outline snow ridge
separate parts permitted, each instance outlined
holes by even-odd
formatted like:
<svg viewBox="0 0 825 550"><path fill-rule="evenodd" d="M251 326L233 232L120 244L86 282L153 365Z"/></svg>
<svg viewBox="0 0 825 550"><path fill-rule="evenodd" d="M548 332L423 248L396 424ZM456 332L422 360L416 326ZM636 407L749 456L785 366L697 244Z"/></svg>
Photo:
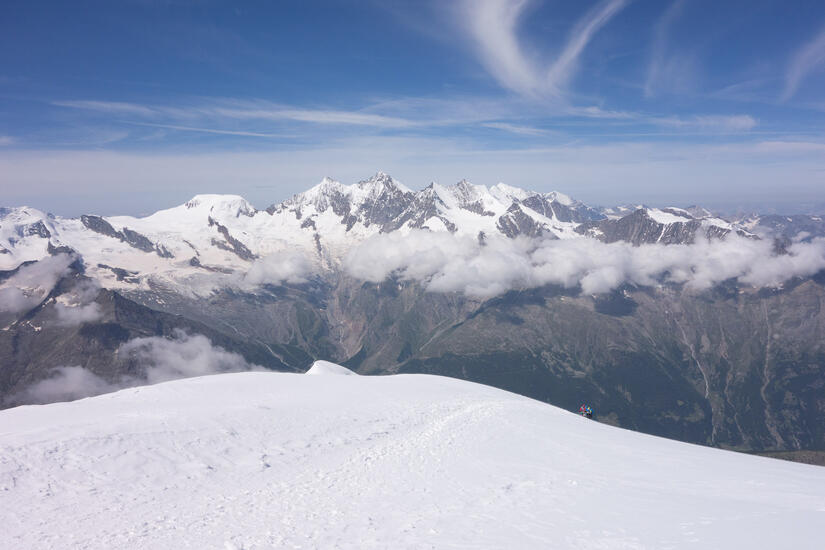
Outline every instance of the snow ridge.
<svg viewBox="0 0 825 550"><path fill-rule="evenodd" d="M0 548L88 547L93 548L466 548L784 548L811 550L821 547L821 523L825 502L825 469L677 442L603 425L543 403L478 384L430 375L362 376L316 376L257 372L208 376L131 389L68 403L0 410L0 490L2 494Z"/></svg>

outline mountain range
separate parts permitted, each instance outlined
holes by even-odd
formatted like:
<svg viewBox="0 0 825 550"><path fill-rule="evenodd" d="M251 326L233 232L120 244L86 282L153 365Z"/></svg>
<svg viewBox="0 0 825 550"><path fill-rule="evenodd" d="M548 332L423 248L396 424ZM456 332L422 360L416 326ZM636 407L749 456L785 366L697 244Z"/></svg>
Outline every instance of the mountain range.
<svg viewBox="0 0 825 550"><path fill-rule="evenodd" d="M820 392L825 380L825 248L825 224L819 216L750 216L727 220L700 207L591 207L558 192L536 193L501 184L488 188L463 181L451 186L434 184L414 192L384 173L348 186L329 179L285 201L260 211L238 195L199 195L180 206L142 217L86 215L71 220L26 207L0 208L0 391L4 406L82 396L106 388L137 384L161 372L185 375L194 358L215 357L214 370L258 368L301 372L315 359L335 360L361 373L432 372L482 382L568 408L591 402L600 421L692 442L748 450L825 449L825 405ZM220 353L237 353L244 364L230 362Z"/></svg>

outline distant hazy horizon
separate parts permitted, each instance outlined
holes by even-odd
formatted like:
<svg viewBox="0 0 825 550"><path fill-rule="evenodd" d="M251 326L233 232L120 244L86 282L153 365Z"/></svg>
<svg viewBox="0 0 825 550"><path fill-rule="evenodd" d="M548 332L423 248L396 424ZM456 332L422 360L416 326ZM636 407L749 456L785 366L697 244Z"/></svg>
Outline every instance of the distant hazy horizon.
<svg viewBox="0 0 825 550"><path fill-rule="evenodd" d="M71 198L58 193L51 197L41 194L29 196L21 195L18 201L8 201L7 196L0 199L0 208L29 207L62 217L78 217L82 214L94 214L107 216L124 215L141 217L183 204L198 194L240 195L260 210L281 202L318 184L322 177L310 181L284 185L270 184L251 185L247 188L239 189L231 185L210 184L198 189L196 185L181 189L161 192L129 191L109 192L104 188L96 195L81 193ZM490 183L462 177L447 181L442 179L417 182L390 175L414 191L419 191L433 182L446 186L452 185L463 179L490 187L501 182L530 191L545 192L557 191L594 208L639 205L659 208L700 206L720 215L733 216L755 213L792 215L797 214L825 215L825 199L802 201L779 196L773 197L748 195L727 200L712 199L704 200L698 194L692 198L689 192L674 196L672 201L661 193L649 193L646 199L638 190L622 196L620 192L607 194L599 192L598 188L580 189L580 193L572 192L561 185L520 185L516 182L496 180ZM367 179L376 172L349 179L326 176L348 185Z"/></svg>

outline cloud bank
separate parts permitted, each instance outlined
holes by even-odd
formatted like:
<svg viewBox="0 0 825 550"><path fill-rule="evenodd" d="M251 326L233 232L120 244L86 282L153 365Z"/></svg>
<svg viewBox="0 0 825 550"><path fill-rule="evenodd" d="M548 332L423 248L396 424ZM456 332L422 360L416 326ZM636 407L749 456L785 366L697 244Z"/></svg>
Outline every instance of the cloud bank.
<svg viewBox="0 0 825 550"><path fill-rule="evenodd" d="M101 320L103 313L99 304L93 301L97 296L100 290L99 284L93 280L84 280L79 283L69 292L59 297L55 307L58 324L65 326L74 326Z"/></svg>
<svg viewBox="0 0 825 550"><path fill-rule="evenodd" d="M50 377L34 384L12 397L10 401L17 404L38 404L73 400L107 393L130 387L157 383L177 379L229 372L238 372L264 369L257 365L249 363L241 356L214 345L205 336L197 334L190 335L178 329L172 339L160 337L148 337L132 339L121 346L117 353L120 358L136 361L144 376L124 376L111 382L85 368L78 366L59 366L53 370Z"/></svg>
<svg viewBox="0 0 825 550"><path fill-rule="evenodd" d="M825 239L794 243L783 256L774 254L772 241L750 239L732 235L723 240L703 240L691 245L644 245L635 247L626 243L607 244L591 239L558 240L487 238L483 244L474 238L413 230L409 235L385 234L372 237L351 251L345 260L344 267L349 274L362 280L377 282L393 277L407 281L418 281L431 292L459 292L474 298L486 299L513 289L533 288L550 284L571 288L580 287L583 294L596 294L609 292L624 284L651 286L665 282L685 284L687 288L697 291L705 290L723 281L734 278L743 284L758 287L779 286L790 278L810 276L825 268Z"/></svg>
<svg viewBox="0 0 825 550"><path fill-rule="evenodd" d="M24 265L13 275L0 286L0 312L18 313L30 310L40 304L49 294L61 278L69 273L69 267L75 259L67 254L58 254L60 255L45 258L32 264Z"/></svg>
<svg viewBox="0 0 825 550"><path fill-rule="evenodd" d="M309 275L314 269L310 261L302 252L285 250L268 255L255 261L244 277L244 282L254 286L268 284L279 285L284 283L297 284L306 282Z"/></svg>
<svg viewBox="0 0 825 550"><path fill-rule="evenodd" d="M118 384L109 383L91 371L79 366L62 366L54 369L50 378L37 382L11 399L12 403L27 404L41 404L64 401L69 401L116 391L129 386Z"/></svg>
<svg viewBox="0 0 825 550"><path fill-rule="evenodd" d="M162 337L148 337L132 339L118 349L118 356L135 360L145 372L145 381L150 384L176 379L228 372L239 372L263 368L248 363L242 356L213 345L209 339L199 334L191 335L177 329L172 340Z"/></svg>

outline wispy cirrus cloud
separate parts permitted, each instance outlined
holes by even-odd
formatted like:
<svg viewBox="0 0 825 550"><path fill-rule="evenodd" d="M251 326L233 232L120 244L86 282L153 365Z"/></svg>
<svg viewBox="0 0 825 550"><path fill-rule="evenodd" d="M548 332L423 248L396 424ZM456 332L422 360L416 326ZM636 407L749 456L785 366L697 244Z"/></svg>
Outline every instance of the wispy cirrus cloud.
<svg viewBox="0 0 825 550"><path fill-rule="evenodd" d="M129 115L147 118L172 118L176 119L215 118L242 120L275 121L290 121L336 125L350 125L395 128L414 126L416 122L401 118L354 111L319 109L299 109L261 101L222 100L184 107L156 106L122 102L87 100L78 101L52 101L52 105L116 115ZM264 137L271 137L266 134L260 134Z"/></svg>
<svg viewBox="0 0 825 550"><path fill-rule="evenodd" d="M515 134L523 135L538 136L545 135L549 132L543 129L532 127L513 124L502 122L488 122L481 125L485 127L496 129Z"/></svg>
<svg viewBox="0 0 825 550"><path fill-rule="evenodd" d="M650 121L655 124L675 128L714 130L729 132L741 132L750 130L759 124L756 119L749 115L696 115L689 117L665 117L651 118Z"/></svg>
<svg viewBox="0 0 825 550"><path fill-rule="evenodd" d="M668 41L671 27L676 19L682 14L685 4L685 0L674 0L654 25L650 57L644 88L644 95L652 98L663 80L673 81L679 78L679 68L684 72L685 65L684 60L668 55Z"/></svg>
<svg viewBox="0 0 825 550"><path fill-rule="evenodd" d="M658 115L641 112L607 109L597 105L579 107L558 105L548 110L546 105L518 100L498 101L487 98L461 97L442 99L408 97L375 102L354 110L314 109L277 104L263 100L240 100L224 98L197 98L182 106L145 104L92 100L51 102L56 106L98 113L114 124L226 136L272 139L290 139L300 135L317 136L317 128L332 126L351 129L359 135L370 134L380 135L388 130L409 135L422 135L434 130L469 128L491 128L514 135L537 137L560 133L550 130L561 121L579 120L580 124L598 120L622 125L661 126L680 132L687 130L712 134L723 132L746 132L758 124L751 115Z"/></svg>
<svg viewBox="0 0 825 550"><path fill-rule="evenodd" d="M367 126L385 128L402 128L414 126L418 123L407 119L353 111L300 109L292 108L256 108L252 106L239 106L237 107L215 107L211 109L211 113L221 116L237 119L282 120L322 124Z"/></svg>
<svg viewBox="0 0 825 550"><path fill-rule="evenodd" d="M126 102L90 100L59 100L50 102L56 106L100 112L111 114L139 116L154 116L158 114L158 110L144 105Z"/></svg>
<svg viewBox="0 0 825 550"><path fill-rule="evenodd" d="M812 72L819 67L825 64L825 27L823 27L817 35L794 54L788 67L785 78L785 85L781 97L781 101L787 101L796 94L804 79Z"/></svg>
<svg viewBox="0 0 825 550"><path fill-rule="evenodd" d="M562 52L550 67L547 78L550 86L560 93L562 88L567 85L577 66L578 58L595 33L608 23L615 15L625 7L627 0L611 0L604 1L597 5L583 17L572 30Z"/></svg>
<svg viewBox="0 0 825 550"><path fill-rule="evenodd" d="M194 132L222 135L254 137L273 138L284 137L280 134L243 131L238 131L208 128L186 126L166 124L145 123L132 121L123 121L124 123L138 126Z"/></svg>
<svg viewBox="0 0 825 550"><path fill-rule="evenodd" d="M627 0L604 0L583 16L571 31L560 53L549 65L538 63L528 57L521 45L518 33L521 20L530 2L526 0L481 0L463 2L462 16L482 64L487 70L502 86L523 96L532 98L557 97L563 94L578 65L579 58L592 37L618 13L627 4Z"/></svg>
<svg viewBox="0 0 825 550"><path fill-rule="evenodd" d="M586 118L599 119L607 119L620 120L635 119L640 118L641 114L625 111L604 109L598 106L588 106L586 107L570 107L565 111L572 116L578 116Z"/></svg>
<svg viewBox="0 0 825 550"><path fill-rule="evenodd" d="M570 107L565 111L572 116L620 122L630 124L650 124L680 130L684 129L705 131L710 134L718 132L746 132L757 126L759 122L753 116L746 114L724 115L711 115L701 114L681 116L658 116L640 112L626 111L605 110L597 106L588 107Z"/></svg>

